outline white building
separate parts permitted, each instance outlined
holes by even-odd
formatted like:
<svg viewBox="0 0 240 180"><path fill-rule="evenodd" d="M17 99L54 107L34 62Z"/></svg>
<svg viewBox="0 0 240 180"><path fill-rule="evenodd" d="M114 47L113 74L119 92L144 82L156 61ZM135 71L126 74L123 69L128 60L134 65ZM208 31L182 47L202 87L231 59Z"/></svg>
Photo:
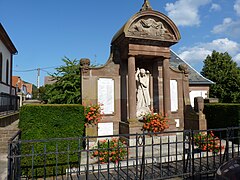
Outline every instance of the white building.
<svg viewBox="0 0 240 180"><path fill-rule="evenodd" d="M11 40L1 23L0 24L0 96L1 100L0 105L0 111L11 110L13 103L13 99L16 94L15 88L13 87L12 86L12 75L13 59L13 55L17 54L17 50Z"/></svg>

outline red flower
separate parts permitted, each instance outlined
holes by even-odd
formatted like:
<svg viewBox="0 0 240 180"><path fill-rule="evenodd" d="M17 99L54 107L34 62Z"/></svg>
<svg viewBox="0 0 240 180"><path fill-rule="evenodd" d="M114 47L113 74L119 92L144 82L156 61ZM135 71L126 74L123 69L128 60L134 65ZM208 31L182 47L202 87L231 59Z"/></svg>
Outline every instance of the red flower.
<svg viewBox="0 0 240 180"><path fill-rule="evenodd" d="M116 139L106 140L100 140L97 144L97 145L93 147L93 149L97 149L97 154L95 150L91 153L91 157L99 160L99 163L106 163L110 161L110 162L117 163L125 158L128 152L127 149L126 145L120 140L115 138Z"/></svg>
<svg viewBox="0 0 240 180"><path fill-rule="evenodd" d="M160 132L169 127L167 124L168 120L168 118L167 117L160 114L155 113L151 112L152 113L146 114L143 118L143 120L144 124L142 129L148 132L152 132L157 133L155 132Z"/></svg>
<svg viewBox="0 0 240 180"><path fill-rule="evenodd" d="M212 152L217 153L223 149L224 149L224 146L220 146L220 139L217 137L213 135L215 134L211 131L208 133L199 133L194 135L194 142L196 146L204 151L207 151L205 150Z"/></svg>
<svg viewBox="0 0 240 180"><path fill-rule="evenodd" d="M102 117L101 110L101 108L99 104L95 104L93 105L85 106L85 114L86 122L87 124L91 124L95 125L99 122Z"/></svg>

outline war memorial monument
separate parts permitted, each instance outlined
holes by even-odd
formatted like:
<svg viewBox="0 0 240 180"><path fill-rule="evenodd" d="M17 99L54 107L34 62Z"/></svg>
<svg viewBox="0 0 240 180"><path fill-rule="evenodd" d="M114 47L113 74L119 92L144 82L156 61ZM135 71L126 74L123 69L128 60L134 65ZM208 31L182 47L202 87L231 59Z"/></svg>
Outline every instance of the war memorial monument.
<svg viewBox="0 0 240 180"><path fill-rule="evenodd" d="M98 131L94 135L107 135L140 133L143 125L141 121L141 115L152 110L157 113L167 114L170 117L169 128L165 131L189 129L206 129L206 121L202 112L203 108L203 102L202 98L196 98L194 110L191 105L190 100L190 89L204 88L208 91L210 82L190 67L182 60L170 49L172 45L178 43L181 38L178 28L170 18L160 12L153 10L148 0L145 0L140 11L133 15L119 30L112 39L110 48L111 48L110 56L106 64L100 67L90 67L90 60L86 58L82 58L80 62L82 67L81 73L82 89L82 100L86 105L90 102L95 103L101 103L104 113L102 121L98 125Z"/></svg>

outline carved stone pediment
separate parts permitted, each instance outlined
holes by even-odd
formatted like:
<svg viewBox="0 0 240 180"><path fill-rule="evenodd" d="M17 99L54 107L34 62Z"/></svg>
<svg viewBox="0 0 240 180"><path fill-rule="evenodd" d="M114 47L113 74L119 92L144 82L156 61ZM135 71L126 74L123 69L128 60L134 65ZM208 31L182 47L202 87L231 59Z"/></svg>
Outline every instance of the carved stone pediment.
<svg viewBox="0 0 240 180"><path fill-rule="evenodd" d="M169 31L169 30L162 22L150 17L148 18L142 18L131 24L129 28L127 33L129 36L133 36L150 38L154 38L164 40L176 40L175 36Z"/></svg>

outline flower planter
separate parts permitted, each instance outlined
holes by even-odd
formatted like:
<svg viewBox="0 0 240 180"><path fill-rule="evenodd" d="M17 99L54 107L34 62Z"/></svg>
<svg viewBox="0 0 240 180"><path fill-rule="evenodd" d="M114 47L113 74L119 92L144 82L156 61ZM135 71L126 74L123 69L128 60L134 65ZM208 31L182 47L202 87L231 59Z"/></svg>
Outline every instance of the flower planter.
<svg viewBox="0 0 240 180"><path fill-rule="evenodd" d="M95 161L102 164L110 162L117 164L120 161L126 158L128 152L127 148L126 143L116 138L111 138L113 139L109 139L101 140L98 142L98 144L93 147L93 151L91 153L91 158L94 159L95 159Z"/></svg>
<svg viewBox="0 0 240 180"><path fill-rule="evenodd" d="M201 132L194 135L194 143L197 148L197 149L201 149L202 152L213 152L211 153L216 154L219 153L223 148L224 150L224 146L222 146L220 141L221 141L218 137L214 135L212 131L204 133L202 132Z"/></svg>
<svg viewBox="0 0 240 180"><path fill-rule="evenodd" d="M150 112L152 113L147 114L143 116L143 126L142 130L147 134L151 136L154 135L160 135L165 129L169 128L168 122L169 120L167 116L161 114ZM152 133L160 133L158 134L151 134ZM150 134L148 134L149 132Z"/></svg>
<svg viewBox="0 0 240 180"><path fill-rule="evenodd" d="M86 120L85 127L85 135L89 137L89 142L94 142L94 144L97 140L98 132L98 123L102 117L101 113L101 109L100 104L92 104L90 105L85 107L85 116ZM93 139L92 136L95 136Z"/></svg>

